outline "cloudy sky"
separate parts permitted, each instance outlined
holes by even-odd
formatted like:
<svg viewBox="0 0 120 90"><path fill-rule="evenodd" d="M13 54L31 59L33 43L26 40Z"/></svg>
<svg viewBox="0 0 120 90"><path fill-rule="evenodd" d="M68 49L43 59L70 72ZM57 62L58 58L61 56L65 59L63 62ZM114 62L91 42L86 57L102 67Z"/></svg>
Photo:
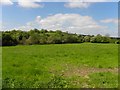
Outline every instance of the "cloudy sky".
<svg viewBox="0 0 120 90"><path fill-rule="evenodd" d="M118 5L117 0L109 0L110 2L107 0L75 0L73 3L73 0L66 0L66 2L57 2L58 0L54 0L55 2L47 2L48 1L51 1L49 0L45 0L47 1L42 3L42 0L5 0L3 1L4 0L0 1L0 8L2 5L2 14L0 14L0 22L0 26L2 26L1 30L7 30L18 29L28 31L28 30L36 28L41 29L41 28L51 30L58 30L67 31L72 33L85 34L95 34L93 35L100 34L104 35L108 34L111 36L118 36ZM12 2L12 1L16 1L17 2Z"/></svg>

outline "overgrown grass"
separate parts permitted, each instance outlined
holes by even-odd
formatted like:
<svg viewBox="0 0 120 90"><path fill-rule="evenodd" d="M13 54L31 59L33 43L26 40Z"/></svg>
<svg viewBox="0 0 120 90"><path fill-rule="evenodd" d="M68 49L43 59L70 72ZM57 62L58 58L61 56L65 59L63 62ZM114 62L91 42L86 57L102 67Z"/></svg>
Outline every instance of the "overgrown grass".
<svg viewBox="0 0 120 90"><path fill-rule="evenodd" d="M112 87L117 87L117 81L116 76L117 78L117 73L116 71L114 76L114 74L109 74L106 72L101 72L104 74L102 80L100 74L94 74L97 72L87 73L88 74L86 76L82 75L81 71L77 71L85 67L88 68L93 68L98 69L96 68L103 69L110 69L114 69L118 67L118 45L114 44L97 44L85 43L81 44L65 44L41 45L21 46L19 46L3 47L2 58L3 64L2 62L3 68L2 66L3 72L3 88L64 88L69 87L74 88L79 87L77 88L92 87L103 87L107 88ZM110 82L106 84L101 83L101 80L106 82ZM111 72L109 73L113 73L115 72ZM111 78L111 80L108 79Z"/></svg>
<svg viewBox="0 0 120 90"><path fill-rule="evenodd" d="M101 73L97 73L91 74L89 78L90 78L90 79L89 83L90 87L100 88L98 87L106 88L106 87L110 88L114 88L118 87L118 76L119 75L108 72L104 73L106 72L102 73L104 72Z"/></svg>

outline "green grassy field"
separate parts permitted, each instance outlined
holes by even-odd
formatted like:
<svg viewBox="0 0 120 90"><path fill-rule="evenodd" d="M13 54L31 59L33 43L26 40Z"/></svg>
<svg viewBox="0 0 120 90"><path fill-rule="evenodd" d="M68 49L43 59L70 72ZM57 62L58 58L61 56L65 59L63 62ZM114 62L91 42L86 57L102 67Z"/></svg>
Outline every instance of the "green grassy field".
<svg viewBox="0 0 120 90"><path fill-rule="evenodd" d="M3 88L116 88L118 85L118 74L117 70L118 66L118 45L114 44L100 44L85 43L81 44L64 44L44 45L39 45L23 46L19 46L3 47L2 50L2 66L3 74L2 72L3 79L2 84Z"/></svg>

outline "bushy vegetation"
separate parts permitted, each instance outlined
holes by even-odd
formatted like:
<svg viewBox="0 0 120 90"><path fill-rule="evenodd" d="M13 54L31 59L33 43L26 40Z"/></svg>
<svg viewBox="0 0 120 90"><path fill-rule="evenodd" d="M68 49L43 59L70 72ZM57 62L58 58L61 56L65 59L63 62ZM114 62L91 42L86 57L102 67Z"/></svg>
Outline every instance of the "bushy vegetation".
<svg viewBox="0 0 120 90"><path fill-rule="evenodd" d="M5 88L117 88L118 84L118 80L117 76L118 72L117 73L118 63L118 45L116 44L101 44L87 43L84 43L80 44L64 44L36 45L24 45L26 46L20 45L11 47L7 46L2 48L2 87Z"/></svg>
<svg viewBox="0 0 120 90"><path fill-rule="evenodd" d="M63 32L59 30L54 31L50 31L42 29L42 30L35 29L33 30L27 31L15 30L2 32L2 45L5 46L12 46L20 44L22 45L26 45L41 44L57 44L72 43L81 43L85 42L98 43L114 43L119 44L120 42L118 38L112 38L108 36L103 36L99 34L95 36L93 35L86 35L74 34L66 32Z"/></svg>

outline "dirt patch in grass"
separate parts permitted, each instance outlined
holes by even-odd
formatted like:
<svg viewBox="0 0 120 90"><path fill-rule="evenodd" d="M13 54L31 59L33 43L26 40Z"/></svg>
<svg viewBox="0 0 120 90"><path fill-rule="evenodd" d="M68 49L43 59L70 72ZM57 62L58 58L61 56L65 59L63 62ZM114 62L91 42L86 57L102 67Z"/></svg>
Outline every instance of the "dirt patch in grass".
<svg viewBox="0 0 120 90"><path fill-rule="evenodd" d="M86 76L86 79L88 75L92 73L106 72L117 73L118 72L118 68L108 69L110 68L94 68L82 67L84 68L80 68L68 70L63 73L64 76L74 76L72 75L81 76Z"/></svg>
<svg viewBox="0 0 120 90"><path fill-rule="evenodd" d="M60 72L60 74L63 76L69 76L67 77L72 76L83 76L87 78L88 78L88 75L92 73L106 72L116 73L114 74L118 73L118 68L101 68L91 67L93 68L89 67L84 67L86 66L82 67L78 67L80 68L70 65L66 64L65 67L65 69L61 70L62 71L57 71L54 69L52 69L51 73L57 74L56 73L58 74Z"/></svg>

